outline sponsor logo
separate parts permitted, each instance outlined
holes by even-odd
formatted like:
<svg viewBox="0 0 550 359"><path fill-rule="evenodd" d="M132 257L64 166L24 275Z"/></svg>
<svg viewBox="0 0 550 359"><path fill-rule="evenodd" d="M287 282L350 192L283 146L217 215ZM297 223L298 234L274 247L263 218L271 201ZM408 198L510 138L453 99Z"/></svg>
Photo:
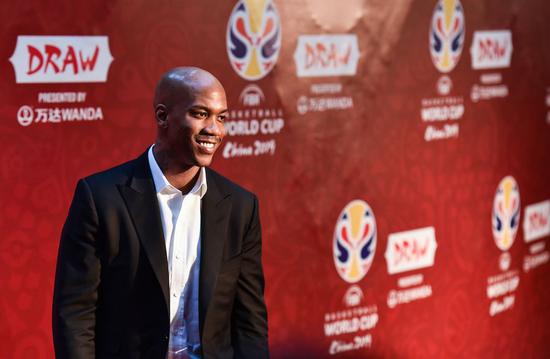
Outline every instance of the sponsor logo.
<svg viewBox="0 0 550 359"><path fill-rule="evenodd" d="M86 92L40 92L37 96L38 105L34 105L25 104L20 106L16 115L18 123L23 127L27 127L33 124L55 124L84 121L86 122L91 121L104 120L103 108L94 104L85 104L88 97Z"/></svg>
<svg viewBox="0 0 550 359"><path fill-rule="evenodd" d="M343 280L349 283L356 283L364 277L370 268L373 260L376 247L377 235L376 223L374 215L371 208L365 201L359 200L353 200L343 209L338 218L334 232L333 241L333 256L335 265L338 273Z"/></svg>
<svg viewBox="0 0 550 359"><path fill-rule="evenodd" d="M310 112L322 112L334 110L344 110L353 108L353 97L343 93L343 85L340 83L331 83L324 83L312 84L310 87L310 96L303 95L298 98L296 103L297 111L300 115L304 115Z"/></svg>
<svg viewBox="0 0 550 359"><path fill-rule="evenodd" d="M497 30L495 31L476 31L474 34L472 45L470 49L472 65L472 68L477 70L484 69L493 69L510 67L512 53L513 49L511 32L508 30Z"/></svg>
<svg viewBox="0 0 550 359"><path fill-rule="evenodd" d="M390 234L388 237L388 242L385 254L386 261L389 274L393 274L405 272L433 266L437 244L435 237L435 229L431 226L417 229ZM399 278L397 282L400 288L389 290L387 298L387 306L392 309L399 305L422 299L429 298L432 294L432 289L431 285L423 282L424 278L422 274L416 274Z"/></svg>
<svg viewBox="0 0 550 359"><path fill-rule="evenodd" d="M344 76L350 76L355 75L359 56L358 40L356 34L341 34L339 35L303 35L299 36L297 46L294 55L297 77L303 77Z"/></svg>
<svg viewBox="0 0 550 359"><path fill-rule="evenodd" d="M369 205L364 200L352 200L344 208L338 217L334 232L333 243L333 256L337 271L341 278L348 283L356 283L364 277L372 264L376 245L377 233L374 215ZM371 332L376 326L379 321L378 309L376 304L369 305L363 302L365 297L359 285L352 285L346 290L342 301L345 307L325 313L323 328L325 338L330 338L330 343L327 348L330 355L366 348L371 348L373 340Z"/></svg>
<svg viewBox="0 0 550 359"><path fill-rule="evenodd" d="M62 108L58 107L48 108L33 108L27 105L22 105L17 112L17 118L18 122L21 126L26 127L34 123L57 123L79 121L90 121L103 120L103 112L101 107L78 107Z"/></svg>
<svg viewBox="0 0 550 359"><path fill-rule="evenodd" d="M499 268L502 270L500 271L505 271L509 269L511 264L511 256L509 252L502 252L499 258Z"/></svg>
<svg viewBox="0 0 550 359"><path fill-rule="evenodd" d="M420 115L423 122L427 123L424 133L424 140L427 142L454 138L458 138L460 129L458 122L464 114L465 109L462 97L439 97L437 98L423 99L421 103Z"/></svg>
<svg viewBox="0 0 550 359"><path fill-rule="evenodd" d="M266 104L266 96L260 87L255 84L248 84L243 90L239 97L240 106L236 109L231 110L229 118L225 123L226 136L233 137L225 142L222 152L223 158L245 157L267 155L274 155L277 147L276 138L284 129L285 123L282 108L274 108ZM256 139L252 141L242 141L232 138L242 136L256 136Z"/></svg>
<svg viewBox="0 0 550 359"><path fill-rule="evenodd" d="M486 100L494 98L503 98L508 96L509 92L508 87L502 83L498 85L489 86L477 85L473 85L471 91L470 95L472 102L477 102L481 100Z"/></svg>
<svg viewBox="0 0 550 359"><path fill-rule="evenodd" d="M445 96L449 94L452 88L452 82L449 76L443 75L438 79L437 84L437 91L439 95Z"/></svg>
<svg viewBox="0 0 550 359"><path fill-rule="evenodd" d="M512 52L512 38L510 30L496 30L492 31L475 31L470 51L471 55L472 68L477 70L505 68L510 67ZM502 83L502 75L499 73L487 73L481 75L479 84L474 84L471 89L470 94L471 101L475 103L484 100L489 100L495 98L503 98L509 96L509 89L507 85Z"/></svg>
<svg viewBox="0 0 550 359"><path fill-rule="evenodd" d="M363 336L355 336L352 340L348 341L336 340L332 341L329 350L329 354L332 355L355 350L358 350L362 348L371 348L372 344L372 334L367 334Z"/></svg>
<svg viewBox="0 0 550 359"><path fill-rule="evenodd" d="M107 36L18 36L14 52L10 59L15 72L16 83L73 83L106 82L109 68L113 58L110 52Z"/></svg>
<svg viewBox="0 0 550 359"><path fill-rule="evenodd" d="M533 269L549 262L550 260L550 252L546 248L546 244L543 240L530 245L529 250L529 254L524 256L523 265L523 269L526 273Z"/></svg>
<svg viewBox="0 0 550 359"><path fill-rule="evenodd" d="M388 238L388 242L385 255L389 275L433 266L437 244L435 237L435 230L432 226L408 231L390 234Z"/></svg>
<svg viewBox="0 0 550 359"><path fill-rule="evenodd" d="M512 246L519 227L520 213L520 199L519 188L515 179L511 176L507 176L500 181L495 194L492 213L492 229L494 240L498 248L503 251L507 251Z"/></svg>
<svg viewBox="0 0 550 359"><path fill-rule="evenodd" d="M242 105L251 107L255 106L259 106L265 99L264 93L260 87L254 84L248 84L245 88L241 93L239 99Z"/></svg>
<svg viewBox="0 0 550 359"><path fill-rule="evenodd" d="M379 320L378 310L375 304L370 306L366 306L350 308L345 310L328 313L325 314L325 321L323 329L326 338L337 337L331 340L328 350L328 354L332 355L348 351L357 350L363 348L370 348L372 345L372 335L369 331L373 330L376 326Z"/></svg>
<svg viewBox="0 0 550 359"><path fill-rule="evenodd" d="M429 38L430 42L430 52L432 61L434 65L440 72L445 73L450 72L457 64L460 58L464 44L465 30L465 21L463 9L459 0L438 0L433 13L431 22Z"/></svg>
<svg viewBox="0 0 550 359"><path fill-rule="evenodd" d="M493 237L496 245L502 252L499 257L499 267L502 273L488 277L486 292L489 303L488 313L492 317L503 312L511 310L515 302L515 294L520 282L520 278L517 269L510 269L512 262L512 257L508 251L512 246L519 227L520 213L520 197L518 184L512 176L506 176L500 181L496 191L493 203L492 216L492 227Z"/></svg>
<svg viewBox="0 0 550 359"><path fill-rule="evenodd" d="M389 308L395 308L397 305L410 303L410 302L430 297L433 293L431 285L427 284L411 288L400 290L392 290L388 293L387 304Z"/></svg>
<svg viewBox="0 0 550 359"><path fill-rule="evenodd" d="M315 97L299 96L297 103L297 110L300 115L303 115L310 111L315 112L323 112L329 110L343 110L353 108L353 98L349 96L331 97Z"/></svg>
<svg viewBox="0 0 550 359"><path fill-rule="evenodd" d="M257 80L266 76L274 67L278 58L281 44L281 28L279 15L273 2L269 0L239 0L232 11L227 27L226 41L228 56L232 67L244 80Z"/></svg>
<svg viewBox="0 0 550 359"><path fill-rule="evenodd" d="M524 238L525 242L531 242L544 237L550 235L550 199L549 200L526 206L524 212L524 219L523 224Z"/></svg>
<svg viewBox="0 0 550 359"><path fill-rule="evenodd" d="M364 297L363 293L361 289L361 288L356 285L352 285L346 292L344 296L344 301L345 305L349 307L353 307L359 305L363 299Z"/></svg>
<svg viewBox="0 0 550 359"><path fill-rule="evenodd" d="M472 102L477 102L481 100L488 100L494 98L500 98L507 97L509 93L508 85L502 83L502 75L499 73L483 73L480 77L480 84L474 84L471 89L470 95Z"/></svg>
<svg viewBox="0 0 550 359"><path fill-rule="evenodd" d="M498 314L509 310L513 308L515 301L515 292L519 286L520 282L518 271L514 270L497 275L489 277L487 281L486 295L490 302L488 311L490 316L492 317Z"/></svg>

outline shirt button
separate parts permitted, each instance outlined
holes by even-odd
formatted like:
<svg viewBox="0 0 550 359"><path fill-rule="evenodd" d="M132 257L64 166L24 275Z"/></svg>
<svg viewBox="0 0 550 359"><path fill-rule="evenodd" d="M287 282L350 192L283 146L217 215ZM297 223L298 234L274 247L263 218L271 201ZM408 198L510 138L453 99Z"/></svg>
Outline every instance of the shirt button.
<svg viewBox="0 0 550 359"><path fill-rule="evenodd" d="M171 295L175 298L178 296L176 295L178 294L174 293Z"/></svg>

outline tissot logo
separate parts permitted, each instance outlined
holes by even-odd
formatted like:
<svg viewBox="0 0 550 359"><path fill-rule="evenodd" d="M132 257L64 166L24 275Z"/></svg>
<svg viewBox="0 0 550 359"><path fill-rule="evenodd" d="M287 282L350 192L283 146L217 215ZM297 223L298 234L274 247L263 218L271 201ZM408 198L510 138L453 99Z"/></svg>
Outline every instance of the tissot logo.
<svg viewBox="0 0 550 359"><path fill-rule="evenodd" d="M294 57L298 77L347 76L355 75L359 57L359 53L357 36L353 34L342 34L338 35L300 35Z"/></svg>
<svg viewBox="0 0 550 359"><path fill-rule="evenodd" d="M470 48L472 64L472 69L487 69L506 68L510 66L512 53L513 49L511 32L508 30L501 30L497 31L475 31L471 48Z"/></svg>
<svg viewBox="0 0 550 359"><path fill-rule="evenodd" d="M109 68L113 58L110 52L107 36L18 36L16 47L10 61L15 69L16 83L67 83L106 82Z"/></svg>

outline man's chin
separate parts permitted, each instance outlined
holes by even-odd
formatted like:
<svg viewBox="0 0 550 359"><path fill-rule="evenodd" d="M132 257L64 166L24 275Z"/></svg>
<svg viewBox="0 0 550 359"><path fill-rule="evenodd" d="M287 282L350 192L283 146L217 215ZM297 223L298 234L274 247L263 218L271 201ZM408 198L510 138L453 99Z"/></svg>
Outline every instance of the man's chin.
<svg viewBox="0 0 550 359"><path fill-rule="evenodd" d="M207 167L211 164L213 159L213 155L209 155L201 154L196 157L196 162L197 166L202 167Z"/></svg>

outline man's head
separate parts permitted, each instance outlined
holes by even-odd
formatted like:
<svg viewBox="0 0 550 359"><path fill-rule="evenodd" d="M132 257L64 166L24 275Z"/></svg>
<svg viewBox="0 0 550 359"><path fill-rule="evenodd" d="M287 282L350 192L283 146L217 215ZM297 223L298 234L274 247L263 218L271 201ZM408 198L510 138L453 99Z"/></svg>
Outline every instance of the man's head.
<svg viewBox="0 0 550 359"><path fill-rule="evenodd" d="M163 75L157 85L154 98L154 108L157 125L157 135L156 146L170 159L171 165L177 166L179 171L195 166L206 166L210 165L214 153L219 146L225 134L224 121L227 116L227 103L224 89L220 82L209 72L195 67L179 67L170 70Z"/></svg>

